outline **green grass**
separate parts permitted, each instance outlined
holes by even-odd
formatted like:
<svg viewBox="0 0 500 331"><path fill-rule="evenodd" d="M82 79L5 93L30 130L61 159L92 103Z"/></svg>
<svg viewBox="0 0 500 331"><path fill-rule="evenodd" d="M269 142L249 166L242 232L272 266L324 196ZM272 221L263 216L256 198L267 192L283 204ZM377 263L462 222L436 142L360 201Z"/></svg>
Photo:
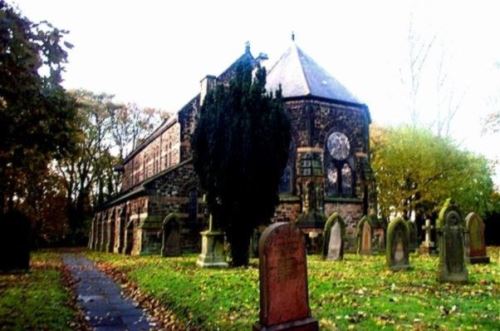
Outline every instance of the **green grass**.
<svg viewBox="0 0 500 331"><path fill-rule="evenodd" d="M71 330L70 324L75 318L75 313L68 305L70 295L61 283L60 260L59 255L55 253L43 252L45 253L33 253L31 260L32 267L30 272L25 274L14 274L10 275L0 274L0 330Z"/></svg>
<svg viewBox="0 0 500 331"><path fill-rule="evenodd" d="M489 248L489 254L493 262L488 265L469 265L469 283L462 285L442 284L437 281L437 257L410 256L413 270L395 273L387 270L384 256L360 256L348 254L343 262L323 261L318 256L308 256L310 302L313 316L320 321L321 328L325 330L345 329L366 330L380 329L453 330L500 330L500 248ZM145 292L157 298L176 313L180 319L209 330L249 330L252 324L258 320L259 297L257 260L253 260L250 268L216 270L196 268L194 255L175 258L164 258L156 256L136 257L92 252L87 254L90 258L107 264L126 273Z"/></svg>

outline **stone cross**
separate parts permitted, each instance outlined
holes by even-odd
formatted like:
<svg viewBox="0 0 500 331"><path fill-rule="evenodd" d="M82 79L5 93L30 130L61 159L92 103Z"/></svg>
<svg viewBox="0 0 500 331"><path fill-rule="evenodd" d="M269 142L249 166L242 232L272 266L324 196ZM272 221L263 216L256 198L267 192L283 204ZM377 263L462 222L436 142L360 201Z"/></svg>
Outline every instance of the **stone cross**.
<svg viewBox="0 0 500 331"><path fill-rule="evenodd" d="M260 294L260 320L253 326L253 331L276 330L295 330L318 331L318 322L311 315L308 296L308 285L306 255L304 235L295 225L287 222L279 222L271 225L264 231L259 242L259 272Z"/></svg>
<svg viewBox="0 0 500 331"><path fill-rule="evenodd" d="M422 228L425 232L425 240L421 243L420 248L420 253L423 254L430 254L434 246L434 244L431 240L431 231L434 227L431 225L431 221L430 219L426 219L425 224Z"/></svg>

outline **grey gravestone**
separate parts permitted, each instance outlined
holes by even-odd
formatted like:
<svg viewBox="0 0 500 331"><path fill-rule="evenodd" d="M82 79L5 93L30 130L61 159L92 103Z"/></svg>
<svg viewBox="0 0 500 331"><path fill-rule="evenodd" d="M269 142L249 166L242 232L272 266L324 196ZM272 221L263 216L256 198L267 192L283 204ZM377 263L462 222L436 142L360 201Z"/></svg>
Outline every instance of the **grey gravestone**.
<svg viewBox="0 0 500 331"><path fill-rule="evenodd" d="M263 233L259 243L259 271L260 293L260 314L259 322L252 328L257 331L272 330L295 330L318 331L318 322L311 315L309 304L306 252L304 237L303 233L293 224L285 222L271 224Z"/></svg>
<svg viewBox="0 0 500 331"><path fill-rule="evenodd" d="M365 255L372 255L372 241L373 233L369 218L366 216L364 216L358 225L358 254Z"/></svg>
<svg viewBox="0 0 500 331"><path fill-rule="evenodd" d="M171 213L167 215L163 222L161 255L165 257L172 256L179 256L181 253L181 225L179 217L176 213Z"/></svg>
<svg viewBox="0 0 500 331"><path fill-rule="evenodd" d="M430 254L434 248L434 242L431 241L431 232L433 228L431 224L431 220L429 219L425 219L425 225L421 227L425 232L425 238L424 240L420 246L420 254Z"/></svg>
<svg viewBox="0 0 500 331"><path fill-rule="evenodd" d="M467 215L466 220L465 218L469 242L468 246L469 252L468 256L471 264L480 263L489 263L491 259L487 256L485 243L484 230L485 225L483 221L479 215L473 212L472 212Z"/></svg>
<svg viewBox="0 0 500 331"><path fill-rule="evenodd" d="M323 254L323 258L329 260L342 260L344 253L344 247L345 229L346 225L338 213L333 213L328 219L325 225L324 232Z"/></svg>
<svg viewBox="0 0 500 331"><path fill-rule="evenodd" d="M452 204L450 199L447 199L439 214L436 226L438 233L439 263L439 280L443 282L466 282L468 278L468 274L465 263L464 240L464 224L460 214L454 205Z"/></svg>
<svg viewBox="0 0 500 331"><path fill-rule="evenodd" d="M409 257L409 231L407 223L403 218L399 217L390 222L387 233L386 258L387 264L390 269L394 271L402 270L410 268Z"/></svg>
<svg viewBox="0 0 500 331"><path fill-rule="evenodd" d="M16 210L12 210L3 215L0 215L0 272L24 272L29 270L31 237L31 225L29 219L22 213Z"/></svg>

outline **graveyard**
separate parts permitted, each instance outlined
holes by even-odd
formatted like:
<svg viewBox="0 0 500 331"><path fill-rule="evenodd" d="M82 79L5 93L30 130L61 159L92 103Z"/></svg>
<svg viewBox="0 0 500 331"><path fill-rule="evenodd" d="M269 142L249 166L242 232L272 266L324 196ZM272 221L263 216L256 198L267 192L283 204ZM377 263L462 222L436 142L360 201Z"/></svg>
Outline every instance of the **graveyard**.
<svg viewBox="0 0 500 331"><path fill-rule="evenodd" d="M437 280L438 257L434 256L422 256L412 253L410 259L413 270L394 272L387 269L384 255L363 256L347 253L342 261L323 260L320 255L308 255L309 297L312 315L319 323L321 330L368 330L379 329L390 330L407 329L424 330L428 329L451 330L498 330L500 303L500 248L488 247L491 263L469 265L469 282L465 284L441 283ZM145 295L156 300L147 304L154 310L162 309L165 325L175 325L181 330L188 327L206 330L249 330L258 319L259 309L258 270L258 259L252 259L249 268L221 269L201 269L196 266L197 255L165 258L159 256L131 257L108 253L88 252L84 254L117 279L128 278L128 287L137 288ZM64 324L75 317L75 312L66 306L68 294L56 286L57 274L44 277L36 267L34 272L17 281L19 287L0 297L0 320L8 325L42 325L46 322L50 329L74 329ZM33 260L35 265L57 261L57 253L34 253ZM12 276L0 275L0 290L14 281ZM33 283L30 288L21 287L28 280ZM140 301L141 295L136 294L136 298Z"/></svg>
<svg viewBox="0 0 500 331"><path fill-rule="evenodd" d="M433 5L410 1L397 6L382 1L376 5L341 3L289 3L285 6L264 1L220 3L192 2L87 2L0 0L0 330L173 331L466 330L500 330L500 151L500 46L490 42L500 28L495 6L450 3Z"/></svg>

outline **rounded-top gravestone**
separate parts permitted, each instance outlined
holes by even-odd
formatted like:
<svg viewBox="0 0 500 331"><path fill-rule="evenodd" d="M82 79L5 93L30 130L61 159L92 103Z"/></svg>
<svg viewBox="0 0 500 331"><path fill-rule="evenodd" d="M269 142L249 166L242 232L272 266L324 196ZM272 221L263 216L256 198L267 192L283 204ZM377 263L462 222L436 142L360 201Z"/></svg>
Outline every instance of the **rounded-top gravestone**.
<svg viewBox="0 0 500 331"><path fill-rule="evenodd" d="M466 282L468 278L468 274L465 263L464 228L463 220L456 206L452 203L450 199L447 199L439 214L436 226L438 234L439 262L439 280L443 282Z"/></svg>
<svg viewBox="0 0 500 331"><path fill-rule="evenodd" d="M309 306L306 255L306 250L303 233L296 226L287 222L279 222L271 225L263 232L259 244L259 269L260 291L260 315L259 322L254 326L254 330L295 330L314 331L318 330L318 322L312 318Z"/></svg>
<svg viewBox="0 0 500 331"><path fill-rule="evenodd" d="M469 237L468 243L469 254L468 254L471 264L478 263L489 263L490 259L487 255L486 251L485 236L484 234L485 226L483 221L479 215L473 212L470 212L465 219L467 232Z"/></svg>
<svg viewBox="0 0 500 331"><path fill-rule="evenodd" d="M402 270L410 268L409 257L409 232L408 225L404 219L399 217L389 223L387 234L386 257L387 264L390 269L394 271Z"/></svg>
<svg viewBox="0 0 500 331"><path fill-rule="evenodd" d="M343 260L344 246L345 230L346 226L341 216L337 213L333 213L328 219L325 225L323 235L323 248L322 253L323 259L332 260Z"/></svg>
<svg viewBox="0 0 500 331"><path fill-rule="evenodd" d="M365 255L372 255L372 245L373 229L372 225L368 216L364 216L360 221L358 225L358 254Z"/></svg>

